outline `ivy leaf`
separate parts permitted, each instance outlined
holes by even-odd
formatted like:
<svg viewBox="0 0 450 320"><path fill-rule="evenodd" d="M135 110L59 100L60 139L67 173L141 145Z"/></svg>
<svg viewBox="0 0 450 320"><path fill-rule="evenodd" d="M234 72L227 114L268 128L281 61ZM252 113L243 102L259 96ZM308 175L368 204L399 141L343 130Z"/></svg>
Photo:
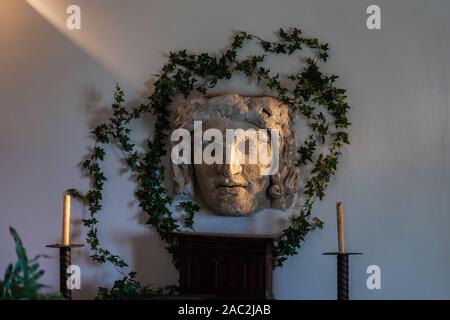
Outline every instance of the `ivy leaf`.
<svg viewBox="0 0 450 320"><path fill-rule="evenodd" d="M95 147L94 150L94 157L92 158L102 161L104 160L105 153L104 149L99 147Z"/></svg>
<svg viewBox="0 0 450 320"><path fill-rule="evenodd" d="M187 202L182 202L178 205L188 214L187 216L184 220L184 226L187 228L193 229L193 224L194 222L193 217L194 219L194 214L199 211L200 207L196 204L195 204L190 201L185 201Z"/></svg>

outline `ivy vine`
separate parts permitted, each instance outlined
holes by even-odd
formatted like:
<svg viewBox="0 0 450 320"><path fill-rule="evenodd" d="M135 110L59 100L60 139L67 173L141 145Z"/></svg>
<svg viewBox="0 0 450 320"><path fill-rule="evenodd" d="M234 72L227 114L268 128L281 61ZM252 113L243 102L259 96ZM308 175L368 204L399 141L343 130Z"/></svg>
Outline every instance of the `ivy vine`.
<svg viewBox="0 0 450 320"><path fill-rule="evenodd" d="M192 54L184 50L171 52L154 85L154 91L146 103L130 108L124 106L124 91L116 84L111 119L98 125L92 132L95 139L94 147L82 163L82 171L90 177L90 189L85 193L69 188L68 193L87 204L90 216L82 222L88 229L86 242L90 245L92 259L100 263L111 262L121 273L128 265L124 260L101 246L98 238L97 215L102 207L102 192L106 178L101 168L105 155L104 145L112 142L119 147L137 185L135 194L141 209L148 214L147 223L157 230L168 251L172 255L174 265L178 268L178 246L173 232L180 230L180 222L173 217L170 208L172 201L163 184L165 172L161 159L167 154L168 133L171 128L169 106L176 96L181 95L186 98L194 92L202 94L215 87L219 80L229 80L235 72L245 74L248 78L266 86L281 101L290 107L291 111L306 118L311 133L298 149L298 167L313 167L303 189L303 204L291 218L290 225L282 231L282 238L274 244L274 267L280 267L289 256L295 255L309 232L323 226L323 222L316 217L312 217L312 208L317 199L321 200L331 177L335 174L342 147L350 142L346 130L350 124L347 115L349 107L346 101L345 90L335 87L336 75L325 75L319 69L319 64L327 61L329 49L327 44L303 35L300 29L292 28L288 30L279 29L277 33L279 39L273 42L267 41L246 32L240 32L235 35L229 47L222 55L214 56L206 53ZM305 58L304 68L297 72L283 76L272 74L270 69L262 65L268 54L292 55L306 48L311 49L315 54ZM146 140L145 151L138 151L130 139L130 122L150 112L156 119L154 135ZM179 205L187 214L183 223L184 227L193 228L195 212L200 208L188 200ZM264 52L239 59L238 50L251 41L257 41ZM134 272L130 272L111 292L114 296L114 289L121 288L126 282L133 288L141 288L136 281ZM102 288L102 295L109 294Z"/></svg>

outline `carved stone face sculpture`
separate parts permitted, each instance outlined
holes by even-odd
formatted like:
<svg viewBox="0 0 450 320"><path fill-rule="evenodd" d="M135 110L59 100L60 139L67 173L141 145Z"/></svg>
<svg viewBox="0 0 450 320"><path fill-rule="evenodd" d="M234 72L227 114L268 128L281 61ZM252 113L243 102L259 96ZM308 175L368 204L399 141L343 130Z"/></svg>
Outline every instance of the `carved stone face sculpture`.
<svg viewBox="0 0 450 320"><path fill-rule="evenodd" d="M297 169L294 165L294 140L288 107L272 97L245 97L237 95L229 94L209 98L205 97L192 99L177 108L176 114L175 127L187 129L190 133L194 132L194 122L202 121L202 130L214 129L219 130L225 138L227 129L257 130L259 129L276 130L279 138L278 153L278 170L272 175L261 174L261 169L267 165L259 162L253 163L246 161L242 162L204 163L174 165L174 178L176 186L176 192L190 195L195 198L197 190L204 203L215 213L228 216L247 216L262 208L268 207L285 208L291 206L294 201L298 174ZM269 154L273 152L269 139L262 142ZM223 154L226 154L226 144L223 143ZM228 147L235 148L233 139Z"/></svg>
<svg viewBox="0 0 450 320"><path fill-rule="evenodd" d="M249 164L248 161L241 163L226 163L226 161L222 164L208 164L204 163L200 164L194 164L194 174L202 197L209 207L218 213L225 215L231 214L242 215L246 215L251 213L260 208L268 206L267 194L267 190L270 183L270 176L266 175L261 175L260 170L261 163ZM225 138L227 129L259 129L252 124L244 121L231 121L228 119L216 119L203 122L203 130L214 128L220 130ZM224 143L223 148L223 154L226 154L226 146ZM232 149L236 148L234 141ZM266 147L270 149L270 144Z"/></svg>

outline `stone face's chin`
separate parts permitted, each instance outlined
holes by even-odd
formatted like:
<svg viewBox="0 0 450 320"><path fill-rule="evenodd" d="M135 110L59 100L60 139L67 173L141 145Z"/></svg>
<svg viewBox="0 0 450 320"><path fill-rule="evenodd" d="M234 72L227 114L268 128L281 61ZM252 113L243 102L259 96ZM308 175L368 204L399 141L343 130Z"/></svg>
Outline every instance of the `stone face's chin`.
<svg viewBox="0 0 450 320"><path fill-rule="evenodd" d="M248 216L254 213L257 210L252 210L237 203L227 202L229 203L220 203L211 209L216 213L220 215L227 216Z"/></svg>
<svg viewBox="0 0 450 320"><path fill-rule="evenodd" d="M246 216L250 215L260 208L255 202L253 195L249 194L245 187L217 187L208 195L210 196L202 197L208 201L206 201L211 210L221 215L228 216Z"/></svg>
<svg viewBox="0 0 450 320"><path fill-rule="evenodd" d="M236 196L236 197L241 195L245 196L247 193L247 192L244 187L236 186L232 187L228 187L222 186L221 187L217 187L216 190L217 194L223 196L228 197L226 196L232 195Z"/></svg>

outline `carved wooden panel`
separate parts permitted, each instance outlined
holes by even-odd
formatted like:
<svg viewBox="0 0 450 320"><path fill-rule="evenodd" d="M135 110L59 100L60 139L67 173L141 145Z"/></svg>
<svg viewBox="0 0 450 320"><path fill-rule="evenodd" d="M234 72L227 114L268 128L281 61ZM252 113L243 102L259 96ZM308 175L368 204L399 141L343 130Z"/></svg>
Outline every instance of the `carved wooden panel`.
<svg viewBox="0 0 450 320"><path fill-rule="evenodd" d="M219 298L272 299L272 261L273 242L278 236L270 235L257 236L253 235L180 232L175 234L179 240L181 253L180 274L180 286L181 294L204 295Z"/></svg>

